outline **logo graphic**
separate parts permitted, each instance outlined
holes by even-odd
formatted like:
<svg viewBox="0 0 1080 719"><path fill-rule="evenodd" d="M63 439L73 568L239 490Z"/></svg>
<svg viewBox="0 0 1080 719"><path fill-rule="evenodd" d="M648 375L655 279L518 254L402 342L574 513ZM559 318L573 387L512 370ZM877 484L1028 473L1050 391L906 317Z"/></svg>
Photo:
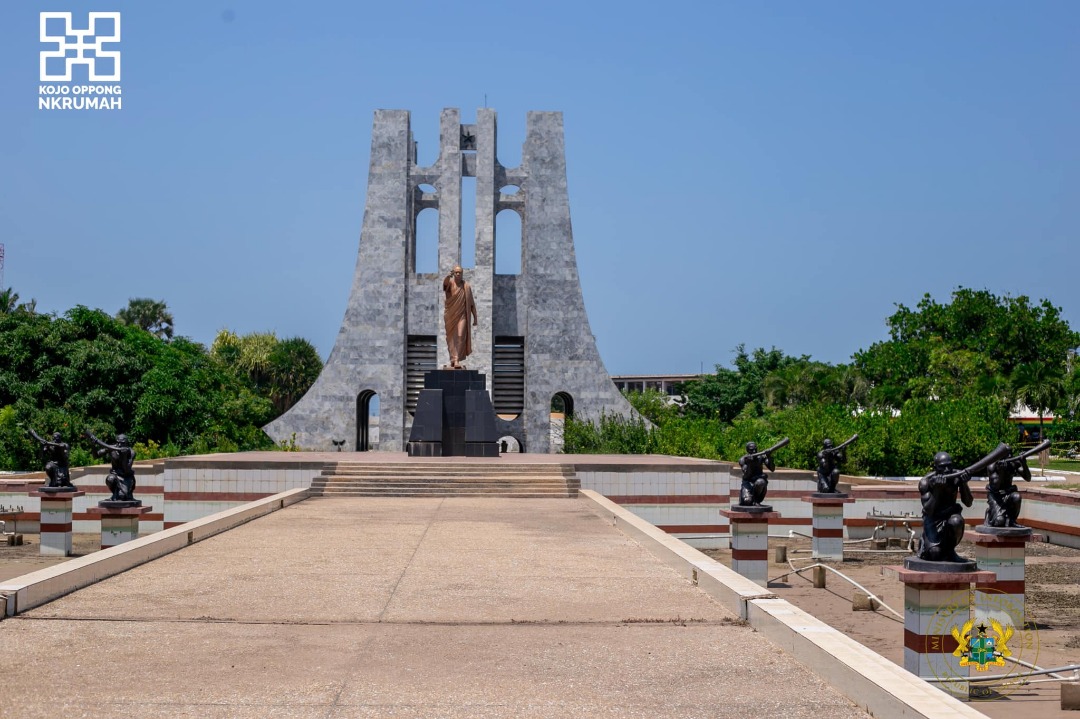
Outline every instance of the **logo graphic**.
<svg viewBox="0 0 1080 719"><path fill-rule="evenodd" d="M991 700L1003 698L1024 684L1021 675L1026 669L1024 664L1038 664L1039 638L1036 623L1025 618L1023 605L1018 605L1014 596L989 588L960 590L949 597L938 612L928 618L926 652L940 657L931 664L939 687L956 696L963 696L973 700Z"/></svg>
<svg viewBox="0 0 1080 719"><path fill-rule="evenodd" d="M954 627L951 632L958 645L952 655L961 658L960 667L975 666L977 671L987 671L990 665L1002 667L1006 665L1005 659L1013 654L1006 644L1015 632L1012 626L1005 628L995 619L990 619L993 637L987 636L987 627L984 621L977 627L978 633L975 637L971 633L975 620L968 620L960 630Z"/></svg>
<svg viewBox="0 0 1080 719"><path fill-rule="evenodd" d="M118 110L122 108L121 88L119 82L121 74L120 50L116 49L121 37L120 12L88 12L85 29L73 28L73 14L69 12L40 12L39 40L45 47L39 54L39 89L38 109L46 110ZM80 75L79 80L88 84L77 84L73 81L76 67L80 74L86 73L86 81Z"/></svg>
<svg viewBox="0 0 1080 719"><path fill-rule="evenodd" d="M57 49L40 51L40 82L72 81L72 70L75 65L87 65L90 82L112 82L120 80L120 51L106 51L105 44L117 43L121 40L120 12L88 12L88 26L85 30L72 28L72 12L40 12L40 39L42 43L55 44ZM57 65L62 71L56 73Z"/></svg>

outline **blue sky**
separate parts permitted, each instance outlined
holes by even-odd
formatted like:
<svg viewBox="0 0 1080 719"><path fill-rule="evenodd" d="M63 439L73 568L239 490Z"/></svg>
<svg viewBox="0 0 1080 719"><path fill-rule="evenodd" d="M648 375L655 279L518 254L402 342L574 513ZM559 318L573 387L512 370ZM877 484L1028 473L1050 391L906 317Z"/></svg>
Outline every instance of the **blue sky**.
<svg viewBox="0 0 1080 719"><path fill-rule="evenodd" d="M729 362L739 342L838 363L886 336L885 321L897 302L913 305L926 291L943 301L958 285L1052 300L1079 329L1080 127L1080 4L1073 2L769 2L435 2L387 3L244 0L165 2L7 1L0 8L0 237L7 248L3 282L51 313L82 304L114 312L138 295L166 300L179 333L208 344L220 328L304 336L328 356L348 299L364 205L372 112L379 108L409 109L422 161L434 159L440 109L458 106L467 122L485 102L499 112L500 158L508 166L519 159L527 110L563 110L576 251L587 309L606 366L611 373L690 373ZM122 111L38 111L38 13L43 10L122 11Z"/></svg>

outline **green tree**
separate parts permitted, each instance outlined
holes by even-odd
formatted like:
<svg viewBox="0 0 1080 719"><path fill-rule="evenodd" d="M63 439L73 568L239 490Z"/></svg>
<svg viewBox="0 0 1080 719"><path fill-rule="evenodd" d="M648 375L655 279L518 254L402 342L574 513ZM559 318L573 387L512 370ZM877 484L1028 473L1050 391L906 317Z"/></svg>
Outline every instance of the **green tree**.
<svg viewBox="0 0 1080 719"><path fill-rule="evenodd" d="M1038 414L1040 427L1040 438L1045 437L1044 418L1045 414L1056 410L1065 395L1065 376L1063 367L1053 363L1036 360L1018 365L1011 374L1010 381L1017 398Z"/></svg>
<svg viewBox="0 0 1080 719"><path fill-rule="evenodd" d="M11 288L0 290L0 314L9 314L15 312L19 304L19 294Z"/></svg>
<svg viewBox="0 0 1080 719"><path fill-rule="evenodd" d="M162 339L168 339L173 337L173 316L168 310L165 302L148 298L131 298L126 307L117 312L116 318L124 324L138 327Z"/></svg>
<svg viewBox="0 0 1080 719"><path fill-rule="evenodd" d="M999 297L987 291L959 288L952 295L951 303L940 304L926 294L913 310L901 304L887 321L890 338L855 354L854 366L873 386L868 400L877 406L899 408L906 400L914 398L944 398L989 392L999 394L999 400L1008 400L1008 385L1006 381L1020 365L1037 361L1064 366L1069 350L1080 344L1080 337L1061 316L1061 310L1044 299L1035 305L1027 296Z"/></svg>
<svg viewBox="0 0 1080 719"><path fill-rule="evenodd" d="M735 348L736 356L733 361L735 371L717 365L715 375L705 376L699 380L686 383L687 411L690 415L713 417L725 422L731 421L750 403L757 414L761 413L767 404L765 394L765 380L771 373L794 364L810 361L806 356L799 358L786 356L776 348L765 350L759 347L749 354L742 343Z"/></svg>
<svg viewBox="0 0 1080 719"><path fill-rule="evenodd" d="M270 380L270 398L273 402L276 411L280 414L292 407L308 390L312 386L322 370L323 364L318 352L310 342L300 336L279 341L272 349L268 360Z"/></svg>

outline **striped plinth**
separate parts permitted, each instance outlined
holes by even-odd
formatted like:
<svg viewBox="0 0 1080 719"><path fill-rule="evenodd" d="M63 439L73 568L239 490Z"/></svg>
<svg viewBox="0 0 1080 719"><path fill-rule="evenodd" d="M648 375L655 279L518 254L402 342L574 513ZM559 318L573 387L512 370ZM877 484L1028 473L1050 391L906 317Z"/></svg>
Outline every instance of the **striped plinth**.
<svg viewBox="0 0 1080 719"><path fill-rule="evenodd" d="M74 498L84 496L84 491L51 492L38 490L29 493L30 497L38 498L40 503L40 537L39 552L41 556L55 556L66 557L72 554L72 518Z"/></svg>
<svg viewBox="0 0 1080 719"><path fill-rule="evenodd" d="M834 496L826 496L814 495L803 497L802 501L812 503L812 558L843 561L843 547L844 525L843 505L854 502L854 498L840 494Z"/></svg>
<svg viewBox="0 0 1080 719"><path fill-rule="evenodd" d="M978 615L996 619L1004 625L1011 624L1018 632L1024 628L1026 621L1025 598L1025 544L1032 539L1032 530L1015 528L1011 531L980 526L970 535L975 543L975 558L979 569L994 573L993 580L975 583L975 604Z"/></svg>
<svg viewBox="0 0 1080 719"><path fill-rule="evenodd" d="M765 512L751 513L733 510L720 510L720 514L729 519L731 528L731 543L732 569L739 574L763 586L767 586L768 554L768 532L769 520L780 516L779 512Z"/></svg>
<svg viewBox="0 0 1080 719"><path fill-rule="evenodd" d="M939 572L910 570L903 567L892 567L905 586L904 609L904 668L922 678L933 681L936 686L960 698L967 699L969 669L960 665L962 658L954 655L957 644L952 632L955 627L959 632L972 615L971 598L971 584L991 580L994 574L984 571L956 572Z"/></svg>
<svg viewBox="0 0 1080 719"><path fill-rule="evenodd" d="M120 508L92 507L88 509L88 513L99 515L101 523L101 549L106 549L139 538L139 524L141 515L148 513L153 509L148 506Z"/></svg>

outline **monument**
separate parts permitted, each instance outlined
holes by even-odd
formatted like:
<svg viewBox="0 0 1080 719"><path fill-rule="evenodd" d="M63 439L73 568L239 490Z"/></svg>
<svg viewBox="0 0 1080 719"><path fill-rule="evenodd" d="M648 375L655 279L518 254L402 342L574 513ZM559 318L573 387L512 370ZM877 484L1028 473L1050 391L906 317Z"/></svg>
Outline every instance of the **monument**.
<svg viewBox="0 0 1080 719"><path fill-rule="evenodd" d="M419 167L407 110L376 110L373 126L366 205L350 299L334 348L318 380L295 406L263 429L277 442L293 436L304 449L331 450L333 439L346 438L348 450L375 449L370 409L378 402L378 450L402 451L410 435L426 373L464 361L452 356L446 340L444 317L446 275L462 263L462 177L476 178L475 215L475 267L465 269L472 306L465 323L469 346L467 369L482 375L495 412L496 437L513 436L526 452L549 452L552 399L558 397L569 412L580 418L598 418L602 413L629 416L633 411L612 382L598 353L583 303L570 220L562 116L560 112L528 112L520 167L506 168L498 161L495 110L478 109L476 123L462 124L458 109L442 110L439 158L429 167ZM507 251L496 239L495 217L506 209L521 216L521 274L495 273L496 248ZM438 211L438 265L435 272L417 272L416 219L428 207Z"/></svg>

